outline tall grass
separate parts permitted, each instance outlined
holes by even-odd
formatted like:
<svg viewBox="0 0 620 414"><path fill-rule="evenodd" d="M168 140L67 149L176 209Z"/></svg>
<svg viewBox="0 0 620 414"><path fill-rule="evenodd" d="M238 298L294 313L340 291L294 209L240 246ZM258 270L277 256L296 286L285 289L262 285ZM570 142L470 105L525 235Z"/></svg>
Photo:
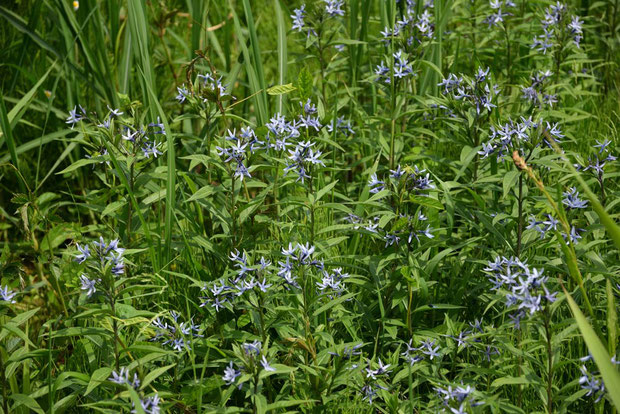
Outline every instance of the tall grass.
<svg viewBox="0 0 620 414"><path fill-rule="evenodd" d="M453 412L458 413L617 412L620 402L617 359L620 231L618 227L618 115L617 2L567 2L564 9L549 1L378 1L193 0L166 2L84 1L26 1L0 5L0 236L0 413L123 412ZM532 47L532 38L553 44Z"/></svg>

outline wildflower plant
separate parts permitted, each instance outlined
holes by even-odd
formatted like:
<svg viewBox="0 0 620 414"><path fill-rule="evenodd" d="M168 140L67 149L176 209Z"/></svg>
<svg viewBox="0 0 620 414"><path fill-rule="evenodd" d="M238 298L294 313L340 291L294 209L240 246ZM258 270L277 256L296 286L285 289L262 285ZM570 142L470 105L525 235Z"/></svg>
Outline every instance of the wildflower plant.
<svg viewBox="0 0 620 414"><path fill-rule="evenodd" d="M0 413L51 412L169 413L241 412L548 413L562 412L601 413L620 409L618 373L618 215L617 46L618 8L613 2L388 0L366 1L331 0L192 2L146 2L126 0L104 4L56 2L41 14L38 3L26 0L0 8L2 25L0 127Z"/></svg>

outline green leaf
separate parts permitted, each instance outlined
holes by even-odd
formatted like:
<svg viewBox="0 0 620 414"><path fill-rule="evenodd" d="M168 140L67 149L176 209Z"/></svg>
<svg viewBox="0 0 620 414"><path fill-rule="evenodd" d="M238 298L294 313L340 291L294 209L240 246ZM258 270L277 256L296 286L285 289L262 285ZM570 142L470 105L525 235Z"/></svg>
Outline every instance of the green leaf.
<svg viewBox="0 0 620 414"><path fill-rule="evenodd" d="M444 208L442 203L438 200L430 197L415 195L411 195L408 201L422 206L439 210L443 210Z"/></svg>
<svg viewBox="0 0 620 414"><path fill-rule="evenodd" d="M596 364L601 374L609 395L616 409L620 409L620 375L615 367L612 363L609 355L603 344L600 340L575 301L565 288L563 287L570 308L576 320L588 349L593 357Z"/></svg>
<svg viewBox="0 0 620 414"><path fill-rule="evenodd" d="M318 192L314 201L314 203L318 202L326 193L333 189L336 184L337 184L338 180L336 180L331 183L325 186L320 190Z"/></svg>
<svg viewBox="0 0 620 414"><path fill-rule="evenodd" d="M22 394L13 394L9 396L17 403L12 407L13 411L10 412L18 412L17 408L23 405L32 411L38 414L45 414L45 413L38 403L37 403L35 399L30 396Z"/></svg>
<svg viewBox="0 0 620 414"><path fill-rule="evenodd" d="M316 400L284 400L282 401L277 401L273 403L267 405L267 411L277 410L278 409L290 407L303 404L310 404L319 402Z"/></svg>
<svg viewBox="0 0 620 414"><path fill-rule="evenodd" d="M304 66L299 73L297 81L297 86L301 100L304 101L309 98L312 92L313 79L309 71L306 66Z"/></svg>
<svg viewBox="0 0 620 414"><path fill-rule="evenodd" d="M352 292L341 296L334 300L330 300L324 305L317 309L313 314L315 317L326 311L347 300L355 296L357 294Z"/></svg>
<svg viewBox="0 0 620 414"><path fill-rule="evenodd" d="M155 369L148 373L144 378L142 382L141 389L144 390L149 384L171 368L177 364L171 364L166 366Z"/></svg>
<svg viewBox="0 0 620 414"><path fill-rule="evenodd" d="M505 377L497 379L492 382L491 386L495 388L507 385L532 384L540 385L540 381L533 381L529 379L524 376L518 377Z"/></svg>
<svg viewBox="0 0 620 414"><path fill-rule="evenodd" d="M103 367L94 371L90 379L89 383L85 392L84 391L84 396L88 395L91 392L102 383L108 379L113 371L112 368L107 367Z"/></svg>
<svg viewBox="0 0 620 414"><path fill-rule="evenodd" d="M96 157L81 159L79 159L63 170L59 172L55 173L59 175L67 173L78 169L84 166L93 164L101 162L105 160L103 156L98 156Z"/></svg>
<svg viewBox="0 0 620 414"><path fill-rule="evenodd" d="M186 202L190 202L192 201L204 199L209 197L209 196L215 192L214 186L210 185L208 185L199 189L190 197L186 200Z"/></svg>
<svg viewBox="0 0 620 414"><path fill-rule="evenodd" d="M513 169L504 175L503 182L503 197L505 198L508 194L511 189L515 184L520 174L520 171Z"/></svg>
<svg viewBox="0 0 620 414"><path fill-rule="evenodd" d="M275 95L275 96L289 93L297 89L298 88L294 87L292 83L288 83L290 84L282 85L278 85L271 87L267 89L267 93L270 95Z"/></svg>

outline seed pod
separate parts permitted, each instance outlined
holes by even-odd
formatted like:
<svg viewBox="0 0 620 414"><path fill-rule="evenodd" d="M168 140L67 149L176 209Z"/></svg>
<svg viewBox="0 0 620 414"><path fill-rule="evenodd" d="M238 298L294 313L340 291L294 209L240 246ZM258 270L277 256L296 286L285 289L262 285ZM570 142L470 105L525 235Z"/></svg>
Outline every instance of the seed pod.
<svg viewBox="0 0 620 414"><path fill-rule="evenodd" d="M518 169L521 170L526 170L529 168L528 167L524 159L520 156L518 151L516 149L512 154L513 161Z"/></svg>

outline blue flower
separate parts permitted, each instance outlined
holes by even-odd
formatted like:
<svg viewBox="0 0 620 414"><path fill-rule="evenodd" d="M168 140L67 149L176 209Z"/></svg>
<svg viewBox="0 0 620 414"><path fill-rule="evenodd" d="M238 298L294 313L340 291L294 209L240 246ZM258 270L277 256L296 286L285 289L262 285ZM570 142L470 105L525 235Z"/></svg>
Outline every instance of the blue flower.
<svg viewBox="0 0 620 414"><path fill-rule="evenodd" d="M389 364L383 364L380 358L379 357L378 363L379 367L375 370L371 369L371 362L369 359L368 363L367 368L365 368L366 373L366 377L369 378L376 379L376 376L389 374L388 373L392 371L388 369L391 365Z"/></svg>
<svg viewBox="0 0 620 414"><path fill-rule="evenodd" d="M127 384L135 389L139 388L140 384L140 381L136 373L134 373L133 380L129 381L129 369L125 367L121 367L119 373L115 371L112 372L112 376L108 378L108 380L115 383L119 385L123 385Z"/></svg>
<svg viewBox="0 0 620 414"><path fill-rule="evenodd" d="M113 116L118 117L124 114L120 111L120 107L119 109L114 109L107 105L107 107L110 112L109 116L111 117Z"/></svg>
<svg viewBox="0 0 620 414"><path fill-rule="evenodd" d="M9 288L7 284L4 288L0 286L0 300L10 303L15 303L17 302L13 299L17 294L19 292L15 292L9 289Z"/></svg>
<svg viewBox="0 0 620 414"><path fill-rule="evenodd" d="M160 410L159 403L160 400L158 394L156 394L152 397L148 397L140 400L141 408L144 410L145 414L160 414ZM130 412L133 413L137 413L136 408Z"/></svg>
<svg viewBox="0 0 620 414"><path fill-rule="evenodd" d="M331 17L340 16L344 16L344 10L343 12L342 7L344 4L344 0L323 0L325 4L325 10L327 14Z"/></svg>
<svg viewBox="0 0 620 414"><path fill-rule="evenodd" d="M226 385L230 385L234 383L235 383L237 377L241 375L241 371L237 370L233 367L233 362L231 361L228 366L225 370L222 379L225 381Z"/></svg>
<svg viewBox="0 0 620 414"><path fill-rule="evenodd" d="M91 297L96 291L96 284L101 280L99 279L95 279L91 280L86 277L83 273L80 277L81 286L81 290L82 290L86 291L87 297Z"/></svg>
<svg viewBox="0 0 620 414"><path fill-rule="evenodd" d="M603 153L604 151L608 151L607 147L611 144L611 141L606 139L602 143L597 140L596 139L597 145L594 145L595 148L599 148L599 154Z"/></svg>
<svg viewBox="0 0 620 414"><path fill-rule="evenodd" d="M244 343L242 346L246 354L246 355L250 355L257 356L261 353L262 343L259 341L255 341L251 343Z"/></svg>
<svg viewBox="0 0 620 414"><path fill-rule="evenodd" d="M183 86L179 87L177 87L178 94L176 97L176 98L179 102L180 103L184 103L186 99L189 95L189 91L186 88L184 84Z"/></svg>
<svg viewBox="0 0 620 414"><path fill-rule="evenodd" d="M76 123L84 119L85 114L85 110L80 106L81 112L82 110L83 115L78 114L77 111L77 106L75 106L74 109L69 111L69 117L67 117L66 122L67 124L71 124L71 128L73 129Z"/></svg>
<svg viewBox="0 0 620 414"><path fill-rule="evenodd" d="M574 187L570 187L568 191L563 193L564 198L561 202L565 205L570 209L580 209L587 208L588 200L583 200L579 198L579 194Z"/></svg>
<svg viewBox="0 0 620 414"><path fill-rule="evenodd" d="M384 188L384 181L378 180L377 177L376 173L372 173L368 185L370 188L371 186L370 193L377 193L383 190Z"/></svg>
<svg viewBox="0 0 620 414"><path fill-rule="evenodd" d="M270 372L274 372L277 370L271 366L265 356L263 355L261 359L261 364L264 370Z"/></svg>
<svg viewBox="0 0 620 414"><path fill-rule="evenodd" d="M79 243L76 243L77 249L81 252L75 257L75 261L76 261L80 264L90 257L90 253L88 245L80 246Z"/></svg>
<svg viewBox="0 0 620 414"><path fill-rule="evenodd" d="M579 383L583 389L587 390L586 396L593 396L598 395L595 402L599 402L603 397L605 393L605 387L603 381L595 378L592 374L589 373L584 364L580 368L582 375L579 379Z"/></svg>
<svg viewBox="0 0 620 414"><path fill-rule="evenodd" d="M290 16L293 20L292 30L296 30L299 32L301 32L305 25L304 21L305 13L305 4L302 4L299 9L294 9L293 12L294 14Z"/></svg>
<svg viewBox="0 0 620 414"><path fill-rule="evenodd" d="M161 134L166 135L166 133L164 125L161 121L159 115L157 118L157 122L155 122L148 124L149 127L154 128L158 128L160 129L153 132L156 134Z"/></svg>

